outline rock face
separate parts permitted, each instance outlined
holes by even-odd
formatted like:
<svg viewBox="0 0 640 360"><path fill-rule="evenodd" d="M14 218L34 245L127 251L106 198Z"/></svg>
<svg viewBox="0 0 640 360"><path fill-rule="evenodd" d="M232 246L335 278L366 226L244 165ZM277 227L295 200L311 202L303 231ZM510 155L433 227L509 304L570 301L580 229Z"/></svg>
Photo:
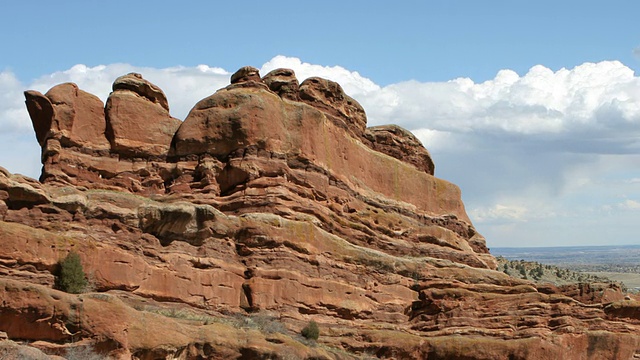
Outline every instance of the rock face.
<svg viewBox="0 0 640 360"><path fill-rule="evenodd" d="M300 99L299 88L299 83L293 70L289 69L281 69L283 68L273 70L263 77L262 81L269 87L269 89L277 94L282 98L296 101Z"/></svg>
<svg viewBox="0 0 640 360"><path fill-rule="evenodd" d="M365 138L369 141L368 145L372 148L395 158L409 163L433 176L435 169L435 165L428 151L424 148L416 137L408 131L396 125L385 125L367 128L365 132Z"/></svg>
<svg viewBox="0 0 640 360"><path fill-rule="evenodd" d="M31 117L38 141L44 148L50 146L49 141L59 143L66 147L79 147L92 150L106 150L109 146L105 136L106 125L104 119L104 108L101 100L95 96L80 90L74 83L66 83L55 86L44 95L34 91L25 92L27 108Z"/></svg>
<svg viewBox="0 0 640 360"><path fill-rule="evenodd" d="M365 356L410 359L629 359L640 354L638 303L625 299L619 287L607 284L567 287L541 286L500 273L483 239L470 222L456 186L433 176L434 166L428 152L411 133L396 126L367 128L364 110L335 83L315 77L299 84L292 70L276 69L262 78L256 68L244 67L232 76L231 84L197 103L183 123L171 118L163 91L134 73L116 79L104 113L95 98L71 84L58 85L45 95L30 91L24 93L36 136L43 149L43 173L40 182L0 170L0 331L8 335L0 348L13 353L27 351L11 341L27 340L47 356L65 356L84 349L122 359L278 358L355 359ZM59 260L72 250L79 253L91 285L85 294L71 295L55 289ZM320 324L322 346L311 346L297 335L311 319Z"/></svg>
<svg viewBox="0 0 640 360"><path fill-rule="evenodd" d="M154 85L143 79L140 74L132 73L120 77L113 83L113 90L107 101L105 111L107 129L106 132L112 151L122 156L147 158L154 157L164 157L168 154L173 136L182 122L170 116L167 99L162 91Z"/></svg>
<svg viewBox="0 0 640 360"><path fill-rule="evenodd" d="M329 80L316 77L312 77L307 79L300 84L299 94L302 101L319 109L326 113L332 121L340 126L345 128L353 135L357 137L361 137L366 127L366 116L364 110L360 104L352 98L345 94L341 86L337 83Z"/></svg>

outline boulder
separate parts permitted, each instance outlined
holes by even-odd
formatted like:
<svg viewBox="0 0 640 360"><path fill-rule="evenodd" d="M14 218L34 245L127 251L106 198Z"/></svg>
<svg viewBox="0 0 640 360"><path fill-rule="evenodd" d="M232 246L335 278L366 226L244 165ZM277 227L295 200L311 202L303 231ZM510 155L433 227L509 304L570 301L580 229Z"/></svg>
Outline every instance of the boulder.
<svg viewBox="0 0 640 360"><path fill-rule="evenodd" d="M277 94L282 98L295 101L299 101L299 83L293 70L289 69L279 68L270 72L261 79L269 88L269 89Z"/></svg>
<svg viewBox="0 0 640 360"><path fill-rule="evenodd" d="M312 77L305 80L300 84L299 91L299 96L302 101L331 115L333 120L339 125L348 129L353 136L360 137L364 134L367 122L365 111L359 103L354 99L347 95L339 84L330 80L317 77Z"/></svg>
<svg viewBox="0 0 640 360"><path fill-rule="evenodd" d="M429 174L434 175L435 165L428 151L421 143L411 132L396 125L383 125L367 128L365 132L365 138L369 141L368 144L374 150L379 151L402 161L412 164L417 168Z"/></svg>
<svg viewBox="0 0 640 360"><path fill-rule="evenodd" d="M6 215L8 211L8 207L5 201L0 201L0 220L4 220L5 216Z"/></svg>
<svg viewBox="0 0 640 360"><path fill-rule="evenodd" d="M181 121L170 116L167 101L163 93L158 87L144 79L138 74L133 73L117 78L113 85L113 91L108 98L105 110L107 126L107 136L111 144L112 151L124 157L139 157L143 158L156 157L164 157L168 155L173 136L180 125Z"/></svg>
<svg viewBox="0 0 640 360"><path fill-rule="evenodd" d="M104 106L101 100L96 96L79 89L75 83L66 83L55 86L44 95L34 91L25 91L26 104L36 132L36 137L42 146L48 138L58 139L63 147L78 147L88 150L102 151L110 148L105 135L106 125L104 115Z"/></svg>
<svg viewBox="0 0 640 360"><path fill-rule="evenodd" d="M186 156L192 154L210 154L219 158L225 157L231 152L248 145L252 142L267 141L267 133L255 137L252 133L254 129L270 132L282 130L281 125L286 115L283 111L280 98L267 90L257 87L234 87L221 90L197 103L191 111L176 133L174 143L176 156Z"/></svg>
<svg viewBox="0 0 640 360"><path fill-rule="evenodd" d="M159 105L169 113L169 108L168 101L164 93L160 88L146 80L138 73L129 73L129 74L118 77L114 82L112 86L113 91L126 90L133 92L145 98L151 102Z"/></svg>
<svg viewBox="0 0 640 360"><path fill-rule="evenodd" d="M230 83L233 84L251 81L260 81L261 79L259 73L259 69L251 66L244 66L238 70L231 76Z"/></svg>
<svg viewBox="0 0 640 360"><path fill-rule="evenodd" d="M12 175L8 177L0 175L0 204L5 204L4 206L0 206L0 215L6 215L6 206L11 208L32 207L41 204L46 204L50 202L50 198L41 184L34 180L20 175Z"/></svg>

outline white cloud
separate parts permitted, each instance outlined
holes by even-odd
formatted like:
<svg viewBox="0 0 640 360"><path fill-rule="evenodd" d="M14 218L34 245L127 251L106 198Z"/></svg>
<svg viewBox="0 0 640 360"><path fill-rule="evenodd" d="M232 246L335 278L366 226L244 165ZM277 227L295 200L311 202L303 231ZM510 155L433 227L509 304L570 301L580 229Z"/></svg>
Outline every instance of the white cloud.
<svg viewBox="0 0 640 360"><path fill-rule="evenodd" d="M58 84L65 82L74 82L82 89L99 97L105 102L111 90L111 85L116 78L130 72L141 73L144 78L159 86L165 93L168 99L172 115L183 120L197 101L213 93L218 89L227 85L231 74L223 69L204 65L199 65L195 67L175 67L160 69L141 67L136 67L126 64L113 64L89 67L82 65L77 65L69 69L41 77L28 86L33 89L43 92Z"/></svg>
<svg viewBox="0 0 640 360"><path fill-rule="evenodd" d="M26 114L26 110L24 107L24 99L21 91L23 87L20 81L16 78L14 74L8 71L0 72L0 124L2 127L2 133L20 131L26 131L31 129L30 121L24 122L24 114Z"/></svg>
<svg viewBox="0 0 640 360"><path fill-rule="evenodd" d="M554 72L540 65L532 67L522 78L510 70L501 70L494 79L478 84L467 78L461 78L442 83L423 83L412 81L385 86L376 97L368 97L362 100L373 122L383 122L387 119L394 119L413 129L425 127L433 130L457 132L483 132L496 134L554 136L578 132L595 137L614 134L621 125L628 128L640 124L640 79L634 76L634 71L616 61L596 63L586 63L570 70L564 69ZM385 103L384 107L375 106L379 103Z"/></svg>
<svg viewBox="0 0 640 360"><path fill-rule="evenodd" d="M545 236L545 228L552 229L565 241L579 241L560 222L568 221L575 226L580 221L614 221L619 215L626 219L632 212L640 195L638 184L640 177L640 80L631 69L616 61L583 64L574 68L554 71L539 65L520 75L509 69L499 71L493 79L478 84L465 77L443 82L406 81L382 87L357 73L339 66L327 66L305 63L296 58L277 56L261 66L262 75L278 67L292 68L300 81L311 76L320 76L339 82L347 92L363 105L369 117L369 125L395 123L414 131L434 157L437 175L460 185L469 214L491 243L499 244L519 231L528 231L528 237ZM114 78L129 72L138 72L164 90L167 95L173 116L183 119L196 102L228 84L230 75L236 69L223 69L206 65L157 69L131 66L127 64L111 64L92 67L78 65L66 70L43 76L28 84L23 83L8 71L0 72L0 164L15 172L22 172L37 177L39 169L39 151L24 104L22 90L34 89L44 92L56 84L68 81L76 82L81 88L106 100ZM604 224L585 233L595 238L607 230ZM545 223L541 229L535 223Z"/></svg>
<svg viewBox="0 0 640 360"><path fill-rule="evenodd" d="M57 84L74 81L80 88L97 96L105 102L111 90L111 85L117 77L130 72L138 72L165 91L170 105L171 114L183 120L196 102L228 84L230 74L223 69L204 65L193 67L176 67L160 69L139 67L123 64L102 65L90 67L80 64L69 69L42 76L29 84L22 83L9 71L0 72L0 142L0 165L14 172L21 173L37 178L40 171L40 152L24 102L23 90L33 89L44 93Z"/></svg>
<svg viewBox="0 0 640 360"><path fill-rule="evenodd" d="M497 204L491 207L481 208L477 208L470 211L470 216L473 216L477 222L481 222L496 221L500 222L505 221L509 222L520 221L526 221L527 219L528 209L523 206L513 205Z"/></svg>
<svg viewBox="0 0 640 360"><path fill-rule="evenodd" d="M305 63L297 58L278 55L263 65L259 71L262 76L275 69L280 68L288 68L294 70L297 79L301 82L310 77L322 77L337 82L342 86L346 93L353 97L356 97L380 90L379 86L369 79L362 77L357 71L351 71L339 66L324 66Z"/></svg>
<svg viewBox="0 0 640 360"><path fill-rule="evenodd" d="M640 202L635 200L627 199L626 200L618 204L619 209L627 210L636 211L640 210Z"/></svg>

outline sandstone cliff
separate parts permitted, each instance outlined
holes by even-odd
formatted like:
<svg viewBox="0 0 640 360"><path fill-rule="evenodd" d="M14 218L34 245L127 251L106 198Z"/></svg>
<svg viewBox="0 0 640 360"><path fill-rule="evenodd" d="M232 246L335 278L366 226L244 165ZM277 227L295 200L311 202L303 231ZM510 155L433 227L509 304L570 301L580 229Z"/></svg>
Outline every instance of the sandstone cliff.
<svg viewBox="0 0 640 360"><path fill-rule="evenodd" d="M40 182L0 169L0 329L9 337L0 351L25 351L10 341L25 341L53 357L84 349L117 358L176 359L353 359L362 358L431 359L629 359L640 356L640 313L637 302L625 299L614 285L571 287L537 286L494 270L496 262L468 218L457 186L434 176L434 164L428 152L410 132L396 126L366 127L366 111L335 82L314 77L299 83L291 69L277 69L261 78L256 68L244 67L231 77L231 84L197 103L183 122L170 116L168 102L162 90L136 73L117 78L106 104L70 83L56 86L44 94L25 91L26 103L42 153L43 168ZM72 250L80 254L92 287L78 296L54 289L59 260ZM321 325L318 345L297 335L311 319Z"/></svg>

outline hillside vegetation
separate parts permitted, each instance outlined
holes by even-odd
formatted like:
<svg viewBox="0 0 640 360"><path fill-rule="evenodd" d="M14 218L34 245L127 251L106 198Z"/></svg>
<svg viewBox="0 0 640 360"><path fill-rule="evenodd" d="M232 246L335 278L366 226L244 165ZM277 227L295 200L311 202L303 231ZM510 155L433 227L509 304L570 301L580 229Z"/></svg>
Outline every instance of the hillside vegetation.
<svg viewBox="0 0 640 360"><path fill-rule="evenodd" d="M614 283L616 282L606 277L575 271L553 265L548 265L533 261L517 260L509 260L501 256L497 256L498 265L498 269L508 275L519 278L533 281L537 283L551 283L555 285L564 285L576 283Z"/></svg>

